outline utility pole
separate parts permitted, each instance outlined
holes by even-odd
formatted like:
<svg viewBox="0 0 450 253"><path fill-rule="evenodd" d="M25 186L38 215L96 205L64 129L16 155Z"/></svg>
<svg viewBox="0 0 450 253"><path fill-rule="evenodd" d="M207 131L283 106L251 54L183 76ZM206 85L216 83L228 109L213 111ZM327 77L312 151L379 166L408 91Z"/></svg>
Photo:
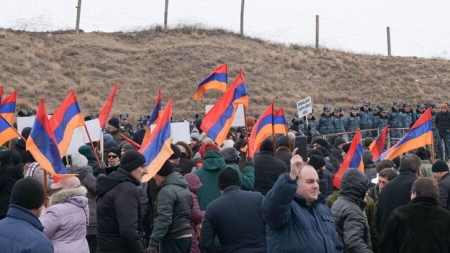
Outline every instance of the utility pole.
<svg viewBox="0 0 450 253"><path fill-rule="evenodd" d="M81 14L81 6L82 0L78 0L78 6L75 8L77 8L77 12L76 27L76 35L80 34L79 33L80 16Z"/></svg>

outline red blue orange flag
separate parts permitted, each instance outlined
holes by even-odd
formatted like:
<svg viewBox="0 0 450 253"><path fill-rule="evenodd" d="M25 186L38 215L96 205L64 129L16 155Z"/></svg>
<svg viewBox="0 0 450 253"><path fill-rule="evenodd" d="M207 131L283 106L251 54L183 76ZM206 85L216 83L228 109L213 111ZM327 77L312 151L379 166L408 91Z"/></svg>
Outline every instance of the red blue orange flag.
<svg viewBox="0 0 450 253"><path fill-rule="evenodd" d="M99 119L100 127L103 129L107 121L113 104L115 95L118 87L118 84L116 83L113 88L108 99L100 111L98 119Z"/></svg>
<svg viewBox="0 0 450 253"><path fill-rule="evenodd" d="M385 149L386 139L387 131L389 127L389 125L385 127L377 138L371 144L368 148L368 150L372 152L374 162L376 160L377 160L384 151Z"/></svg>
<svg viewBox="0 0 450 253"><path fill-rule="evenodd" d="M198 86L196 94L194 94L194 100L198 100L202 97L206 90L213 89L219 90L223 92L226 92L227 86L227 64L225 63L217 68L212 72L208 75L208 77L198 84Z"/></svg>
<svg viewBox="0 0 450 253"><path fill-rule="evenodd" d="M146 129L142 143L143 143L150 137L151 131L151 127L149 127L153 124L157 124L162 111L161 108L161 98L162 100L161 90L158 91L158 96L155 102L155 104L150 118L147 124L148 127Z"/></svg>
<svg viewBox="0 0 450 253"><path fill-rule="evenodd" d="M15 128L12 127L7 120L0 115L0 146L7 142L8 141L15 138L20 137L20 135Z"/></svg>
<svg viewBox="0 0 450 253"><path fill-rule="evenodd" d="M362 157L364 151L363 147L361 143L361 137L360 130L359 127L353 139L350 147L346 155L344 160L334 178L333 183L334 187L340 189L341 180L343 175L347 169L358 169L363 172L364 172L364 167Z"/></svg>
<svg viewBox="0 0 450 253"><path fill-rule="evenodd" d="M54 113L49 120L50 125L55 137L55 139L59 149L61 157L65 156L70 145L72 139L73 133L76 128L84 126L85 123L78 103L75 94L72 89Z"/></svg>
<svg viewBox="0 0 450 253"><path fill-rule="evenodd" d="M65 176L72 176L67 173L65 166L62 161L56 141L48 119L43 99L41 99L39 105L35 121L29 136L26 143L26 148L32 155L42 168L54 176L62 177Z"/></svg>
<svg viewBox="0 0 450 253"><path fill-rule="evenodd" d="M239 104L242 104L246 107L248 107L249 100L248 99L247 92L244 80L242 69L241 68L239 75L233 83L228 89L225 93L204 117L201 124L200 128L213 140L220 146L221 146L227 135L234 119L234 116Z"/></svg>
<svg viewBox="0 0 450 253"><path fill-rule="evenodd" d="M252 131L248 140L248 150L247 157L254 157L255 152L259 150L263 140L270 136L274 136L274 105L272 102L260 117L255 124L252 129Z"/></svg>
<svg viewBox="0 0 450 253"><path fill-rule="evenodd" d="M283 107L279 107L281 108L275 112L274 115L274 134L283 134L287 135L286 120L285 121L284 111Z"/></svg>
<svg viewBox="0 0 450 253"><path fill-rule="evenodd" d="M3 99L2 98L0 105L0 115L4 117L11 125L13 125L15 120L15 111L17 96L17 91L15 91Z"/></svg>
<svg viewBox="0 0 450 253"><path fill-rule="evenodd" d="M381 154L375 162L380 161L386 159L391 160L404 153L414 149L422 147L429 144L433 144L432 123L431 110L429 107L425 112L415 123L404 137L393 146Z"/></svg>
<svg viewBox="0 0 450 253"><path fill-rule="evenodd" d="M160 170L164 163L173 153L173 152L170 146L172 139L170 136L171 130L171 125L172 103L170 98L159 120L154 129L151 133L150 137L141 145L139 152L145 157L146 161L147 168L148 174L144 175L142 181L146 182L155 176L158 171Z"/></svg>

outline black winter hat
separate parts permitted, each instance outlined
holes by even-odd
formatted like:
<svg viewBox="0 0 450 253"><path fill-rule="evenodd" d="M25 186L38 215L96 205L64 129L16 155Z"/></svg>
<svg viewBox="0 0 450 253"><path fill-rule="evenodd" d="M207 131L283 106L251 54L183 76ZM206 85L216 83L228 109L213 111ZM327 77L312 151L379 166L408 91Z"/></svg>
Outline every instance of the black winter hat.
<svg viewBox="0 0 450 253"><path fill-rule="evenodd" d="M281 136L277 139L276 144L276 146L277 148L281 146L290 147L288 141L288 137L286 135L282 135L284 136Z"/></svg>
<svg viewBox="0 0 450 253"><path fill-rule="evenodd" d="M181 152L180 148L176 145L171 143L170 146L171 144L171 148L173 152L173 153L169 158L169 160L176 159L181 157Z"/></svg>
<svg viewBox="0 0 450 253"><path fill-rule="evenodd" d="M321 138L317 138L319 139L314 140L313 144L317 143L318 144L321 146L326 148L327 149L329 148L328 143L325 139Z"/></svg>
<svg viewBox="0 0 450 253"><path fill-rule="evenodd" d="M232 168L227 167L227 168L222 169L222 170L219 174L218 181L218 185L220 190L225 190L227 187L235 185L237 186L241 186L241 182L239 176L239 174Z"/></svg>
<svg viewBox="0 0 450 253"><path fill-rule="evenodd" d="M309 160L308 163L310 165L316 170L322 169L326 164L325 159L323 157L316 155L312 155Z"/></svg>
<svg viewBox="0 0 450 253"><path fill-rule="evenodd" d="M120 124L118 119L116 118L112 118L108 121L108 125L109 124L113 126L118 129L120 128Z"/></svg>
<svg viewBox="0 0 450 253"><path fill-rule="evenodd" d="M347 142L349 143L344 144L342 148L342 150L346 153L347 153L351 145L351 142Z"/></svg>
<svg viewBox="0 0 450 253"><path fill-rule="evenodd" d="M325 157L329 156L329 152L327 148L323 147L319 147L317 149L319 150L323 153L323 157Z"/></svg>
<svg viewBox="0 0 450 253"><path fill-rule="evenodd" d="M230 164L228 163L233 163L237 164L239 161L239 155L236 149L231 147L230 147L222 150L221 153L223 155L225 162L225 163Z"/></svg>
<svg viewBox="0 0 450 253"><path fill-rule="evenodd" d="M104 150L108 150L112 147L117 147L118 149L118 147L117 143L113 140L109 140L105 142L104 145Z"/></svg>
<svg viewBox="0 0 450 253"><path fill-rule="evenodd" d="M157 175L164 176L162 177L167 177L169 175L173 172L174 172L172 163L169 162L171 161L166 160L162 167L161 168L157 173Z"/></svg>
<svg viewBox="0 0 450 253"><path fill-rule="evenodd" d="M449 171L449 167L447 163L445 161L441 160L437 160L432 166L432 172L444 172Z"/></svg>
<svg viewBox="0 0 450 253"><path fill-rule="evenodd" d="M43 187L38 181L33 178L23 178L16 182L13 188L11 193L10 204L14 204L22 207L28 209L37 209L41 207L44 202L45 195L44 192Z"/></svg>
<svg viewBox="0 0 450 253"><path fill-rule="evenodd" d="M297 132L299 131L299 125L295 124L293 124L289 127L289 131L290 130Z"/></svg>
<svg viewBox="0 0 450 253"><path fill-rule="evenodd" d="M334 141L334 145L337 146L342 145L340 144L345 144L346 142L343 138L339 137L335 139L337 140Z"/></svg>
<svg viewBox="0 0 450 253"><path fill-rule="evenodd" d="M129 150L124 153L120 160L120 167L125 170L130 172L143 165L147 163L146 162L145 158L142 154L137 151L133 150Z"/></svg>
<svg viewBox="0 0 450 253"><path fill-rule="evenodd" d="M321 156L319 157L324 157L324 156L323 152L318 149L314 149L308 152L308 157L311 157L312 155Z"/></svg>
<svg viewBox="0 0 450 253"><path fill-rule="evenodd" d="M32 129L31 127L27 127L23 128L21 133L22 137L23 137L27 140Z"/></svg>
<svg viewBox="0 0 450 253"><path fill-rule="evenodd" d="M112 153L116 154L120 159L121 157L121 150L117 147L112 147L108 149L107 154L111 152Z"/></svg>
<svg viewBox="0 0 450 253"><path fill-rule="evenodd" d="M266 137L268 138L264 139L260 147L260 151L273 151L273 142L272 137Z"/></svg>

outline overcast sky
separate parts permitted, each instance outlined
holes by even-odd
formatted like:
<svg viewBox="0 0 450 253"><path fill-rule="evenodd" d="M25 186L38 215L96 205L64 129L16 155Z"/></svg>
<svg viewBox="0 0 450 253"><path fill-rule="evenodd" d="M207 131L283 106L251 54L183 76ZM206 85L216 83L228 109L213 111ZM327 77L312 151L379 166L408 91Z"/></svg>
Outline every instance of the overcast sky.
<svg viewBox="0 0 450 253"><path fill-rule="evenodd" d="M245 6L244 31L246 35L262 38L276 42L297 43L304 45L315 45L315 15L320 15L320 44L327 47L356 53L387 54L386 27L391 27L392 54L398 56L438 57L450 59L450 1L438 0L434 1L402 0L389 1L385 0L370 1L348 0L307 1L303 0L246 0ZM164 4L165 0L82 0L81 28L87 31L105 31L105 32L138 30L163 23ZM75 27L77 0L0 0L0 27L36 31L71 29ZM169 26L174 27L180 24L200 24L208 28L218 27L238 32L241 0L170 0L169 9Z"/></svg>

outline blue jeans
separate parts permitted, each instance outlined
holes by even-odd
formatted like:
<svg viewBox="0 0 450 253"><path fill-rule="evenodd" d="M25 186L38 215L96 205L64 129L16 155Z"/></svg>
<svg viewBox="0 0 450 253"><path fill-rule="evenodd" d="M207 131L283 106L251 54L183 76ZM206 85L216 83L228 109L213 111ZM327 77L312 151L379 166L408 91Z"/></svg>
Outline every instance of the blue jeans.
<svg viewBox="0 0 450 253"><path fill-rule="evenodd" d="M442 139L444 143L445 153L445 159L447 160L450 156L450 131L446 130L439 130L439 135L441 139Z"/></svg>
<svg viewBox="0 0 450 253"><path fill-rule="evenodd" d="M165 240L160 243L160 253L190 253L192 241L192 237L185 237L187 238L182 238Z"/></svg>

